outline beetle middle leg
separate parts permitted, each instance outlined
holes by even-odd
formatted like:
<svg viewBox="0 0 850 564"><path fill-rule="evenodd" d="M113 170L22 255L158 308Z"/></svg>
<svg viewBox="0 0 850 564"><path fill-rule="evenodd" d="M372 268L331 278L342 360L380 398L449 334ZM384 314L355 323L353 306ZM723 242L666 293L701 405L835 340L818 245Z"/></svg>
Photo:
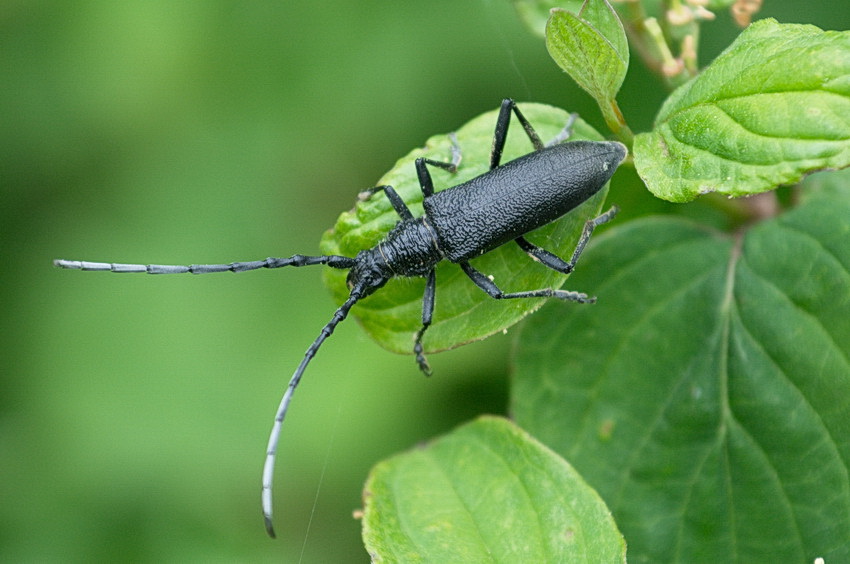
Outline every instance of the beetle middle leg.
<svg viewBox="0 0 850 564"><path fill-rule="evenodd" d="M414 352L418 366L423 373L427 376L431 376L431 370L423 351L422 339L425 332L431 324L433 315L435 299L435 271L433 268L429 273L427 278L425 291L423 299L422 318L422 326L416 334L415 339Z"/></svg>
<svg viewBox="0 0 850 564"><path fill-rule="evenodd" d="M426 165L436 166L455 174L462 158L462 154L455 133L448 134L452 144L450 163L426 158L417 158L415 164L420 186L424 197L428 197L434 193L433 181ZM412 213L391 185L379 185L363 191L359 197L362 201L367 199L377 192L384 191L393 207L402 219L413 219Z"/></svg>
<svg viewBox="0 0 850 564"><path fill-rule="evenodd" d="M452 144L452 160L448 163L427 158L417 158L415 161L415 166L419 183L424 197L426 199L434 194L434 190L433 181L427 167L429 165L438 167L453 173L457 172L458 166L462 158L462 154L455 133L448 134Z"/></svg>

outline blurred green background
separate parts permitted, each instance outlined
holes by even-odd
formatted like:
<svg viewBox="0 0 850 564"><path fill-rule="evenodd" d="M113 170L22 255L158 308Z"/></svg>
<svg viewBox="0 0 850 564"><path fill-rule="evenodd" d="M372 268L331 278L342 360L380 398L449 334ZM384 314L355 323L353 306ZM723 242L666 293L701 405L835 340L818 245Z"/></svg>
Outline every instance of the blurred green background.
<svg viewBox="0 0 850 564"><path fill-rule="evenodd" d="M311 365L284 428L276 482L277 542L265 538L259 509L260 469L273 414L290 374L335 307L321 283L321 268L189 277L154 277L63 271L50 267L53 258L149 263L226 262L316 252L319 235L397 160L432 134L448 132L484 111L496 108L503 96L560 105L601 126L595 106L549 61L541 40L524 30L509 4L498 0L410 2L210 2L6 2L0 3L2 248L3 342L0 399L0 561L237 561L366 562L353 512L360 507L360 489L371 464L480 414L505 412L511 333L430 358L435 377L423 379L411 357L391 355L364 337L355 322L344 323ZM634 62L620 102L635 131L647 129L664 92ZM850 9L842 2L808 2L802 14L793 2L768 1L761 15L837 29L850 28ZM705 28L705 61L737 35L727 15ZM612 198L629 201L628 170Z"/></svg>

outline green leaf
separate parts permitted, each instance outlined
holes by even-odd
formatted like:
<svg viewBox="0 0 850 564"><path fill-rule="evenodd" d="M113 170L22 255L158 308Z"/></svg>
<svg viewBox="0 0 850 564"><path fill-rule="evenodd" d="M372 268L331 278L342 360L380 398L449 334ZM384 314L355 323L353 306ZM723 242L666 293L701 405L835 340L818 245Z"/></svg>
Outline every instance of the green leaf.
<svg viewBox="0 0 850 564"><path fill-rule="evenodd" d="M444 350L503 331L542 305L544 300L495 301L473 284L456 265L446 261L437 268L437 284L434 320L424 339L425 351ZM397 279L392 280L378 292L358 303L352 312L369 335L385 348L400 353L412 353L415 332L420 328L424 279ZM357 202L354 210L342 214L333 229L324 234L320 248L323 253L355 256L358 251L375 246L400 219L382 192ZM493 278L503 290L510 291L562 286L566 277L531 261L516 245L505 245L472 261L473 265ZM497 111L492 111L472 120L456 132L464 159L455 175L439 170L432 172L437 192L487 172ZM415 150L404 157L376 184L391 184L417 217L422 214L422 193L415 174L414 160L419 157L448 161L451 155L451 143L448 135L437 135L428 140L424 148ZM607 192L605 187L597 195L563 218L530 234L530 240L561 256L570 256L584 222L598 213ZM555 137L569 120L565 110L538 104L520 104L521 109L544 141ZM531 143L514 119L503 155L503 163L532 151ZM325 281L337 300L341 303L348 294L345 271L325 269ZM600 135L582 120L575 120L572 139L603 139Z"/></svg>
<svg viewBox="0 0 850 564"><path fill-rule="evenodd" d="M636 562L810 562L821 556L828 562L850 562L850 208L850 197L814 198L795 210L733 237L710 231L686 221L652 217L609 229L586 254L578 279L600 297L594 308L567 310L552 303L527 322L518 345L512 407L518 423L570 461L606 501L628 543L630 559Z"/></svg>
<svg viewBox="0 0 850 564"><path fill-rule="evenodd" d="M505 562L625 562L625 545L609 512L599 497L565 461L505 418L483 417L429 444L380 463L372 470L364 491L363 539L373 562Z"/></svg>
<svg viewBox="0 0 850 564"><path fill-rule="evenodd" d="M600 106L608 106L615 97L625 77L629 61L628 44L622 24L607 0L587 0L578 16L562 9L553 9L546 30L546 46L553 59L580 86L595 98Z"/></svg>
<svg viewBox="0 0 850 564"><path fill-rule="evenodd" d="M846 169L839 171L829 171L816 173L806 178L802 185L803 189L801 196L802 201L808 201L812 199L824 197L829 198L850 198L850 169Z"/></svg>
<svg viewBox="0 0 850 564"><path fill-rule="evenodd" d="M747 195L770 190L781 184L797 182L808 173L827 168L842 168L850 165L850 32L825 32L813 26L780 24L768 18L754 23L700 75L674 92L661 109L652 132L638 135L634 144L634 158L638 172L652 193L661 198L678 202L689 201L701 194L714 191L733 196Z"/></svg>

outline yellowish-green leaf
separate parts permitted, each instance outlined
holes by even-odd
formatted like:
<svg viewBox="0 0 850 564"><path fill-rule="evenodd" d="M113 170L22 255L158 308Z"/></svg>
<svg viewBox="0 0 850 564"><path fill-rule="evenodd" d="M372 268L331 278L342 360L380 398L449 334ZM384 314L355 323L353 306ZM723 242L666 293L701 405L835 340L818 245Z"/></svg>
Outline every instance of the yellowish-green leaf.
<svg viewBox="0 0 850 564"><path fill-rule="evenodd" d="M637 170L649 189L658 197L675 202L689 201L703 193L718 192L731 196L742 196L770 190L780 185L797 182L805 175L821 169L836 169L850 166L850 32L823 31L813 26L780 24L773 20L760 20L752 25L700 75L674 92L661 109L652 131L636 136L634 146L634 157Z"/></svg>

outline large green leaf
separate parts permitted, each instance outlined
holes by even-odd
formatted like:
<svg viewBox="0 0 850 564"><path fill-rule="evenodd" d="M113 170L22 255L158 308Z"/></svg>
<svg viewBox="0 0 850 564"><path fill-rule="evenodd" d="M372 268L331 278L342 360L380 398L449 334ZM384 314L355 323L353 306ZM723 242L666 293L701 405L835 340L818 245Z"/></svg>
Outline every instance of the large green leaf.
<svg viewBox="0 0 850 564"><path fill-rule="evenodd" d="M553 303L528 321L519 341L512 403L517 422L569 460L606 500L627 540L631 562L812 562L818 556L829 562L850 562L850 196L827 192L793 211L731 237L679 219L648 218L610 229L589 250L577 279L600 296L592 310L567 310Z"/></svg>
<svg viewBox="0 0 850 564"><path fill-rule="evenodd" d="M437 268L436 305L433 324L425 336L424 345L427 351L443 350L486 337L509 327L542 305L543 299L495 301L473 284L456 265L445 262ZM352 312L364 328L379 344L395 352L408 353L412 351L415 332L420 328L424 279L394 279L378 292L358 304ZM375 246L400 219L382 192L357 202L354 210L342 214L333 229L324 234L321 244L322 253L355 256L358 251ZM566 277L531 261L515 244L506 245L472 261L474 267L491 276L504 291L513 291L562 286ZM472 120L456 132L464 159L455 175L439 170L432 173L437 191L460 183L487 171L497 111L492 111ZM428 140L424 148L415 150L404 157L376 184L391 184L417 216L422 214L422 193L416 177L414 160L419 157L448 161L451 154L451 143L448 135L437 135ZM570 256L584 222L598 213L608 189L603 189L587 202L563 218L530 234L530 240L561 256ZM564 110L540 104L519 104L523 112L544 140L553 138L564 128L569 116ZM504 163L531 151L531 144L520 126L516 123L511 129L503 156ZM348 294L345 271L326 269L324 279L340 303ZM574 125L572 139L602 139L600 135L580 119Z"/></svg>
<svg viewBox="0 0 850 564"><path fill-rule="evenodd" d="M796 182L808 173L825 168L842 168L850 165L850 32L825 32L813 26L781 24L767 18L753 24L699 76L675 91L662 107L652 131L635 137L634 157L637 170L649 189L658 197L679 202L691 200L700 194L714 191L733 196L748 195L772 189L781 184Z"/></svg>
<svg viewBox="0 0 850 564"><path fill-rule="evenodd" d="M429 444L382 462L374 468L365 487L363 538L373 562L495 563L540 562L585 562L604 563L625 562L625 545L609 512L600 498L564 460L506 419L483 417Z"/></svg>

